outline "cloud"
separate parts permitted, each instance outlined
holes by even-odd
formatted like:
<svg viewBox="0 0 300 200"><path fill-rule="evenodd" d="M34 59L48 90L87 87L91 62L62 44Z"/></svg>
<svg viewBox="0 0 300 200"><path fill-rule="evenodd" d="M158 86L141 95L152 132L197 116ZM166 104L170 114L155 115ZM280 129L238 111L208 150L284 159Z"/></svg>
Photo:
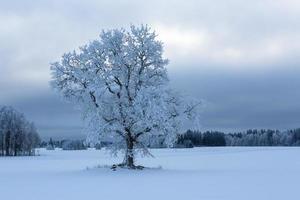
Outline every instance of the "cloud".
<svg viewBox="0 0 300 200"><path fill-rule="evenodd" d="M156 30L159 39L165 44L167 56L169 57L173 57L178 55L181 56L187 56L193 52L197 51L199 54L204 51L208 46L210 38L208 33L204 30L184 29L185 28L176 27L161 25L154 25L154 30Z"/></svg>
<svg viewBox="0 0 300 200"><path fill-rule="evenodd" d="M52 97L53 93L49 87L50 74L49 63L58 60L63 53L70 51L98 37L100 30L109 28L128 27L132 23L136 24L147 23L155 29L160 39L164 42L165 54L170 60L169 71L173 86L194 96L207 100L207 110L203 115L203 127L212 128L230 128L258 126L287 127L295 126L300 103L295 100L299 97L298 88L299 83L295 75L299 74L300 30L300 3L296 0L256 0L252 1L232 0L225 1L197 0L162 1L158 0L149 1L127 0L114 1L106 0L89 0L85 1L75 0L55 0L35 1L31 0L23 1L12 0L0 3L0 104L12 104L17 106L32 117L43 130L59 127L65 131L73 129L78 123L79 113L71 111L71 107ZM56 112L46 111L44 107L55 107ZM45 113L51 113L40 119L39 115L41 110ZM65 128L61 123L66 118L70 119ZM70 113L67 118L64 113Z"/></svg>
<svg viewBox="0 0 300 200"><path fill-rule="evenodd" d="M251 41L248 37L243 37L240 32L236 32L229 34L225 34L226 30L219 30L219 33L214 32L208 28L204 29L187 29L157 25L156 28L159 38L164 42L166 49L166 56L178 60L197 60L203 62L219 63L219 67L230 67L230 65L236 67L237 66L244 67L246 70L250 63L260 67L269 67L278 62L281 62L290 59L297 59L297 55L294 53L300 51L300 41L299 32L283 33L275 33L271 34L266 37L255 38ZM253 66L249 69L253 71Z"/></svg>

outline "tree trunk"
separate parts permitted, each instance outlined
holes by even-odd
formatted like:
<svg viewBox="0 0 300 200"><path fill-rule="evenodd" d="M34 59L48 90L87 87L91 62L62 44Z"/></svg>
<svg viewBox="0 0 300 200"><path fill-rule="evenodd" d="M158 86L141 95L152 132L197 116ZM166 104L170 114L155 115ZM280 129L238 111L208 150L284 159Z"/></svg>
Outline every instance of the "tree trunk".
<svg viewBox="0 0 300 200"><path fill-rule="evenodd" d="M1 156L4 156L4 148L5 140L4 142L5 137L4 136L4 132L1 137L2 137L1 142Z"/></svg>
<svg viewBox="0 0 300 200"><path fill-rule="evenodd" d="M127 147L125 156L124 161L125 166L129 168L133 168L135 167L134 162L134 154L133 149L134 145L133 140L131 137L129 137L126 142Z"/></svg>
<svg viewBox="0 0 300 200"><path fill-rule="evenodd" d="M10 156L10 139L11 135L9 130L6 134L5 141L5 152L6 150L5 154L6 156Z"/></svg>
<svg viewBox="0 0 300 200"><path fill-rule="evenodd" d="M15 135L14 140L14 156L17 156L17 148L18 150L17 141L18 140L17 135Z"/></svg>

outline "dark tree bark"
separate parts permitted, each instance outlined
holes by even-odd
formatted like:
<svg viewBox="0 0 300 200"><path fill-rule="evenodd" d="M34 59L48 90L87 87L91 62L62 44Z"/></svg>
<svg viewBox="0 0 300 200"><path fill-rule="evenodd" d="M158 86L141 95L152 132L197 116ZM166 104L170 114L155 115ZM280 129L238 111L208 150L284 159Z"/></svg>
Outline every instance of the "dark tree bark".
<svg viewBox="0 0 300 200"><path fill-rule="evenodd" d="M14 137L14 149L13 147L14 156L17 156L17 150L18 146L17 143L18 137L16 134Z"/></svg>
<svg viewBox="0 0 300 200"><path fill-rule="evenodd" d="M5 141L4 140L5 138L3 132L1 135L2 139L1 137L1 156L4 156L4 145Z"/></svg>
<svg viewBox="0 0 300 200"><path fill-rule="evenodd" d="M129 168L133 168L135 167L134 162L134 151L133 153L134 144L133 140L130 136L127 140L127 148L125 156L125 165Z"/></svg>
<svg viewBox="0 0 300 200"><path fill-rule="evenodd" d="M10 156L10 148L11 134L9 130L6 134L5 141L5 154L6 156Z"/></svg>

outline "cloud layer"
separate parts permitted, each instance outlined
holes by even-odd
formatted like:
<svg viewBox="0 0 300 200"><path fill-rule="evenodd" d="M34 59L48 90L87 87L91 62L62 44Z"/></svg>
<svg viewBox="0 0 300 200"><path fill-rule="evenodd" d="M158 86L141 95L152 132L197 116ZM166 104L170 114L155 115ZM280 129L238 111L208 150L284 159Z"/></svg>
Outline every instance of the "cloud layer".
<svg viewBox="0 0 300 200"><path fill-rule="evenodd" d="M232 0L227 1L191 0L186 1L156 0L152 1L124 0L117 1L101 0L74 1L69 0L21 1L13 0L1 3L0 12L0 104L11 104L25 112L36 122L42 134L70 135L74 133L79 134L81 130L79 113L73 110L72 106L61 102L53 93L49 87L50 74L49 63L58 60L63 53L75 49L91 40L96 39L101 29L127 27L132 23L136 24L147 23L155 29L160 39L164 42L165 54L170 60L169 70L172 83L174 87L191 95L206 100L205 108L202 114L202 129L221 129L225 130L267 127L274 128L292 128L300 126L300 121L296 118L300 113L299 93L298 88L300 82L298 78L299 72L300 32L300 3L296 0L256 0L252 1Z"/></svg>

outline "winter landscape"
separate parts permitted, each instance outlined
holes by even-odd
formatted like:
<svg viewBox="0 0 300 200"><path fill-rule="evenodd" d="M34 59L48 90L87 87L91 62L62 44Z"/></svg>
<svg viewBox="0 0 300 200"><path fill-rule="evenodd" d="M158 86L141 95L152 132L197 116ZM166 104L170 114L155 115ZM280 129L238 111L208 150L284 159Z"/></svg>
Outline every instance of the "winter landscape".
<svg viewBox="0 0 300 200"><path fill-rule="evenodd" d="M33 157L1 158L0 163L1 168L0 173L0 194L10 200L29 199L60 200L71 199L75 200L86 199L143 199L147 200L160 199L187 199L196 200L200 199L217 200L238 200L243 199L248 200L259 199L264 200L268 199L277 200L287 199L295 200L299 198L298 189L300 161L299 155L300 148L296 147L208 147L204 148L182 149L153 149L152 152L155 158L140 158L140 162L154 169L138 171L131 171L123 170L113 171L103 166L117 161L102 151L91 150L81 151L65 151L59 150L51 151L39 150L40 156ZM17 193L14 188L18 188ZM162 169L158 168L163 165Z"/></svg>
<svg viewBox="0 0 300 200"><path fill-rule="evenodd" d="M162 199L213 200L298 200L300 196L298 191L300 176L300 91L300 64L299 60L300 44L300 3L295 0L254 0L249 2L240 0L213 1L209 0L147 1L129 0L116 1L104 0L66 0L24 1L13 0L1 2L0 11L0 200L81 200L85 199L126 200L158 200Z"/></svg>

